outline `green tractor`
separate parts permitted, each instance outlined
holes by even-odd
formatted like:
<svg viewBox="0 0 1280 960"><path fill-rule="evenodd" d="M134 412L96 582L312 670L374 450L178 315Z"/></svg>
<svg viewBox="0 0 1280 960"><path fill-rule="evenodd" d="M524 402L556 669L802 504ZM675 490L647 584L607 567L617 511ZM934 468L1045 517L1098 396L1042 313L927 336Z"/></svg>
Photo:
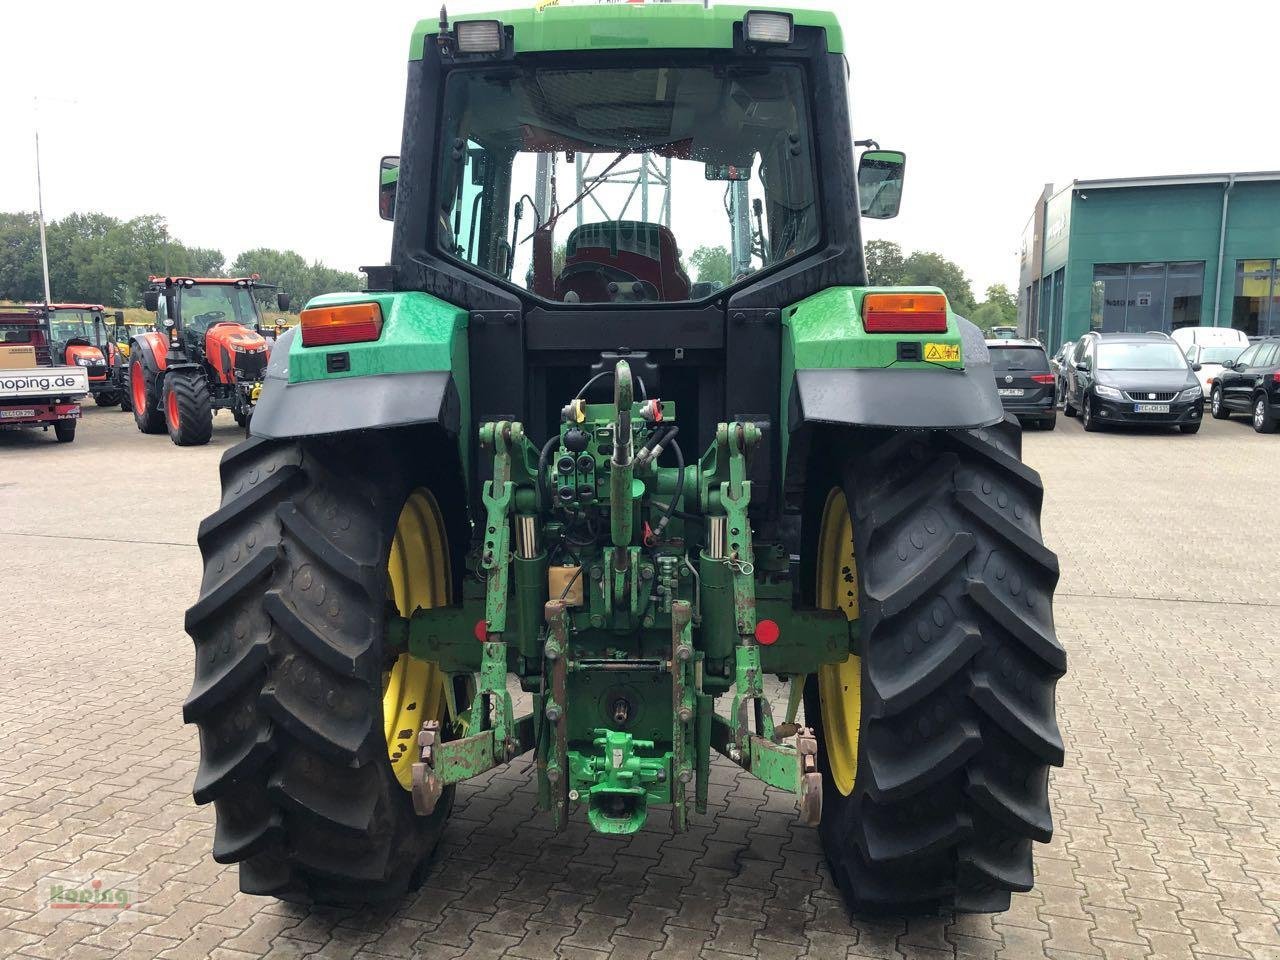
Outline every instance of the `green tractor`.
<svg viewBox="0 0 1280 960"><path fill-rule="evenodd" d="M379 209L395 222L390 263L368 269L367 291L315 297L273 351L249 439L222 458L222 505L200 525L204 579L185 626L195 641L195 680L183 711L201 734L195 800L216 806L215 860L237 864L243 891L311 902L358 903L394 899L421 882L461 781L520 758L555 829L581 817L602 834L631 834L660 812L677 832L706 809L713 752L795 798L798 819L817 828L835 881L853 912L999 911L1032 885L1032 844L1051 838L1047 767L1064 762L1053 691L1067 664L1052 623L1057 561L1041 540L1041 480L1020 459L1020 430L1001 410L982 333L953 312L939 289L867 287L860 222L898 212L905 157L851 138L844 43L834 15L725 6L621 4L530 9L422 22L412 36L402 155L382 160Z"/></svg>

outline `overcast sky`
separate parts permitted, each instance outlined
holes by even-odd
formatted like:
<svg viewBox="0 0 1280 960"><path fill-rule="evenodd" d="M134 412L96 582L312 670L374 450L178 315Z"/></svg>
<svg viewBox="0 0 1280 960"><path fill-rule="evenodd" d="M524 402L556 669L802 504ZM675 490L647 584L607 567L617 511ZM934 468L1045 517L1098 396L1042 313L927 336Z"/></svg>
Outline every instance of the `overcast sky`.
<svg viewBox="0 0 1280 960"><path fill-rule="evenodd" d="M58 0L0 2L0 210L34 210L33 100L38 96L46 216L93 210L124 218L159 212L183 243L220 248L229 262L240 250L258 246L289 248L342 269L386 261L391 231L376 215L375 188L378 156L399 151L408 40L416 19L437 16L439 1L192 3ZM1279 66L1280 2L1223 2L1209 6L1116 0L1065 3L841 2L852 79L854 134L909 153L904 210L899 219L868 223L867 235L941 253L962 264L979 294L990 283L1015 284L1019 236L1043 184L1096 177L1280 169ZM513 5L452 0L454 12Z"/></svg>

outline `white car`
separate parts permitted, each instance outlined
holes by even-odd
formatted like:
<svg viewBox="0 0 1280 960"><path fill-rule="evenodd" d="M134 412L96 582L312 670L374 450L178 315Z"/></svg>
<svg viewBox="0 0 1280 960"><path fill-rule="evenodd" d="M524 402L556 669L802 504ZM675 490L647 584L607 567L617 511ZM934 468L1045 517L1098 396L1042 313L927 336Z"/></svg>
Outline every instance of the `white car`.
<svg viewBox="0 0 1280 960"><path fill-rule="evenodd" d="M1243 344L1237 342L1222 344L1191 344L1185 348L1185 354L1201 385L1204 397L1208 398L1212 391L1212 386L1221 372L1226 361L1235 360L1249 344L1246 338Z"/></svg>

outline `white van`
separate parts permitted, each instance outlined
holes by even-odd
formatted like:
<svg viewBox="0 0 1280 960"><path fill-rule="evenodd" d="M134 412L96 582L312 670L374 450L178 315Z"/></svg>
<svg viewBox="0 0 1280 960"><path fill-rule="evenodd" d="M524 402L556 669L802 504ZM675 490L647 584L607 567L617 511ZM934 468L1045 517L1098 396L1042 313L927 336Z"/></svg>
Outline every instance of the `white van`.
<svg viewBox="0 0 1280 960"><path fill-rule="evenodd" d="M1234 359L1249 346L1248 337L1242 330L1226 327L1197 326L1180 328L1172 331L1172 338L1183 351L1192 367L1199 364L1201 369L1195 371L1205 397L1209 397L1214 383L1225 361Z"/></svg>
<svg viewBox="0 0 1280 960"><path fill-rule="evenodd" d="M1229 327L1199 326L1188 326L1173 330L1171 335L1173 339L1185 353L1188 346L1194 344L1222 346L1239 343L1242 350L1249 345L1248 337L1243 331Z"/></svg>

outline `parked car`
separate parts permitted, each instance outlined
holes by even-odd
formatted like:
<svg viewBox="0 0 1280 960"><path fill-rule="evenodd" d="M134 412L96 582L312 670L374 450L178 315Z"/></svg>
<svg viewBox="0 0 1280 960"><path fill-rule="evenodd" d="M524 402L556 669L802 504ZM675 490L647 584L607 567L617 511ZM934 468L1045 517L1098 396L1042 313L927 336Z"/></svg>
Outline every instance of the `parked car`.
<svg viewBox="0 0 1280 960"><path fill-rule="evenodd" d="M1170 336L1185 352L1193 345L1208 346L1228 346L1237 345L1241 351L1248 346L1249 339L1243 331L1229 327L1203 326L1188 326L1173 330Z"/></svg>
<svg viewBox="0 0 1280 960"><path fill-rule="evenodd" d="M1004 410L1015 415L1025 425L1032 423L1043 429L1053 429L1056 424L1056 398L1055 375L1051 372L1046 351L1038 341L1017 339L989 339L987 343L997 387Z"/></svg>
<svg viewBox="0 0 1280 960"><path fill-rule="evenodd" d="M1217 419L1226 419L1236 412L1251 413L1254 430L1260 433L1274 433L1280 423L1280 338L1270 337L1251 345L1236 358L1225 362L1215 380L1210 397L1211 413Z"/></svg>
<svg viewBox="0 0 1280 960"><path fill-rule="evenodd" d="M1211 397L1212 386L1220 375L1225 362L1235 360L1243 351L1248 344L1244 342L1221 345L1205 344L1191 344L1186 347L1185 354L1189 362L1197 372L1197 376L1202 386L1203 397L1207 398Z"/></svg>
<svg viewBox="0 0 1280 960"><path fill-rule="evenodd" d="M1204 397L1194 369L1176 343L1163 333L1130 334L1090 332L1083 337L1076 348L1073 372L1065 399L1064 413L1071 417L1080 413L1085 431L1094 432L1108 425L1176 425L1182 432L1192 434L1199 431L1204 407Z"/></svg>
<svg viewBox="0 0 1280 960"><path fill-rule="evenodd" d="M1057 351L1050 359L1050 367L1055 376L1055 384L1056 398L1060 402L1065 390L1066 370L1070 363L1069 359L1073 354L1076 341L1072 340L1062 344Z"/></svg>

